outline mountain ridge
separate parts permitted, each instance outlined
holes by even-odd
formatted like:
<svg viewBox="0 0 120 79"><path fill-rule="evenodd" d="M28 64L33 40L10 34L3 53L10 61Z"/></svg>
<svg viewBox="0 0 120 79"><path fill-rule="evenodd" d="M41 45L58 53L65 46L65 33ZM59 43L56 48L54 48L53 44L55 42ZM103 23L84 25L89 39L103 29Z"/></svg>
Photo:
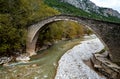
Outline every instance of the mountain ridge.
<svg viewBox="0 0 120 79"><path fill-rule="evenodd" d="M68 14L78 16L80 16L93 19L104 21L112 22L116 23L120 23L120 18L119 18L115 16L109 16L111 15L105 16L102 14L97 13L93 11L89 12L84 10L80 8L75 7L74 5L70 4L67 2L62 2L65 0L44 0L44 3L53 8L57 10L62 14ZM76 0L73 2L75 2L80 5L81 4L77 2L82 0ZM95 5L92 5L93 4L95 3L92 3L91 5L91 6L95 6L96 7ZM87 1L89 0L84 0L84 2ZM69 0L71 1L73 1L73 0ZM68 0L66 0L68 1L70 1Z"/></svg>
<svg viewBox="0 0 120 79"><path fill-rule="evenodd" d="M120 13L118 11L114 10L111 8L100 7L96 5L96 4L89 0L61 0L59 1L64 2L72 5L76 7L77 8L79 8L89 13L94 12L96 13L107 17L112 16L119 18L120 18Z"/></svg>

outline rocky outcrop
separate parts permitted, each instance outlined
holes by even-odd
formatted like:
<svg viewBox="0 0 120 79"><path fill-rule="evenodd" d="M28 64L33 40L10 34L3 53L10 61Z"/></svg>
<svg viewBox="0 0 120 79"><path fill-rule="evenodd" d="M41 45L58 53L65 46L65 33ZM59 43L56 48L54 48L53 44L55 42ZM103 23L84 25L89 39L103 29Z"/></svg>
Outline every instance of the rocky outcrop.
<svg viewBox="0 0 120 79"><path fill-rule="evenodd" d="M93 62L95 68L100 72L107 77L109 78L107 79L119 79L120 77L120 67L114 63L111 62L108 58L108 54L109 53L105 52L101 54L95 53L97 54L93 54L92 62Z"/></svg>
<svg viewBox="0 0 120 79"><path fill-rule="evenodd" d="M114 16L120 18L120 13L115 10L114 10L110 8L104 8L97 6L92 2L89 0L59 0L62 2L68 3L72 5L85 11L91 13L96 13L107 17L112 16Z"/></svg>

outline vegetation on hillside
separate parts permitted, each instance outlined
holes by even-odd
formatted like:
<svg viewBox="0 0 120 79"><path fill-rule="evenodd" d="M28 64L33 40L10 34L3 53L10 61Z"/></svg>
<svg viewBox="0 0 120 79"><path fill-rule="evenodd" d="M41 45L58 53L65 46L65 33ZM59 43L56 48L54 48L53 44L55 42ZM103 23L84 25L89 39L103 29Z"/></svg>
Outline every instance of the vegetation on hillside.
<svg viewBox="0 0 120 79"><path fill-rule="evenodd" d="M7 0L0 0L0 56L5 56L14 54L14 52L24 52L25 50L26 38L27 32L27 28L30 24L34 24L34 23L39 21L44 18L49 16L61 14L60 13L59 11L52 8L45 4L44 3L42 0ZM38 42L40 42L40 44L45 44L45 42L53 42L55 40L59 40L63 38L67 38L71 39L72 38L81 36L84 32L82 27L84 26L80 25L77 23L66 21L59 21L61 22L56 22L49 25L46 25L47 28L46 28L40 32L42 34L40 34Z"/></svg>
<svg viewBox="0 0 120 79"><path fill-rule="evenodd" d="M27 26L27 25L32 24L37 21L46 17L58 14L60 13L58 11L53 9L54 8L49 7L42 2L41 0L28 0L30 1L26 0L0 0L0 53L1 57L3 55L10 55L14 53L12 52L23 51L23 49L25 49L26 36L27 28L26 30Z"/></svg>
<svg viewBox="0 0 120 79"><path fill-rule="evenodd" d="M86 33L84 32L88 33L87 32L84 28L85 28L83 25L76 22L70 21L57 21L59 22L55 22L48 25L45 25L45 28L42 28L45 30L41 30L40 33L38 42L40 45L40 46L47 43L48 42L53 43L51 42L55 42L55 41L64 39L64 40L76 38L84 36L82 35Z"/></svg>
<svg viewBox="0 0 120 79"><path fill-rule="evenodd" d="M61 12L63 14L70 14L78 16L83 16L84 17L96 19L106 21L118 23L120 23L120 19L116 17L111 16L107 17L103 16L99 14L97 14L93 12L89 13L84 11L69 4L68 3L60 2L60 0L44 0L45 4L49 5L49 6L54 8Z"/></svg>

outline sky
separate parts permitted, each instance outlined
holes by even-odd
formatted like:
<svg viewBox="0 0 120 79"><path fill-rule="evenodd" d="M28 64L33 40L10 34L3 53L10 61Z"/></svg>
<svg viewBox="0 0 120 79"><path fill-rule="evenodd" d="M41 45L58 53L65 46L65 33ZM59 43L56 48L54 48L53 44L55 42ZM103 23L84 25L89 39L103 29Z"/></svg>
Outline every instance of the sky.
<svg viewBox="0 0 120 79"><path fill-rule="evenodd" d="M98 6L102 7L113 8L115 10L117 10L120 14L120 0L89 0L93 2Z"/></svg>

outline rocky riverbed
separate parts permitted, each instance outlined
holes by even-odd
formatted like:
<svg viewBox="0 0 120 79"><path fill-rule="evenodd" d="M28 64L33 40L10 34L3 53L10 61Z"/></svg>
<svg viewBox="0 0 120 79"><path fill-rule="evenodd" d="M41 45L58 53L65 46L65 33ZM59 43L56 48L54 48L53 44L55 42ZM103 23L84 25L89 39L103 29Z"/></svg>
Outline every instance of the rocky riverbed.
<svg viewBox="0 0 120 79"><path fill-rule="evenodd" d="M98 75L95 71L86 65L83 61L83 60L87 60L91 58L89 57L92 57L92 53L98 52L102 50L103 48L104 50L104 46L100 41L95 35L91 35L93 36L88 36L90 37L86 36L85 38L89 38L91 37L94 39L85 40L87 41L82 41L81 44L76 46L69 50L63 55L59 61L59 64L55 78L56 79L107 79L103 76Z"/></svg>
<svg viewBox="0 0 120 79"><path fill-rule="evenodd" d="M103 45L95 35L91 35L89 36L85 36L84 39L75 39L67 41L62 41L55 44L49 48L45 50L40 51L36 56L31 57L31 59L30 61L25 63L21 62L16 63L12 63L7 66L3 67L0 66L0 79L105 79L105 77L101 76L98 75L98 74L85 64L84 64L83 60L88 60L91 56L92 58L92 53L99 51L105 47ZM24 55L23 58L21 59L24 59ZM85 41L82 41L83 40Z"/></svg>

